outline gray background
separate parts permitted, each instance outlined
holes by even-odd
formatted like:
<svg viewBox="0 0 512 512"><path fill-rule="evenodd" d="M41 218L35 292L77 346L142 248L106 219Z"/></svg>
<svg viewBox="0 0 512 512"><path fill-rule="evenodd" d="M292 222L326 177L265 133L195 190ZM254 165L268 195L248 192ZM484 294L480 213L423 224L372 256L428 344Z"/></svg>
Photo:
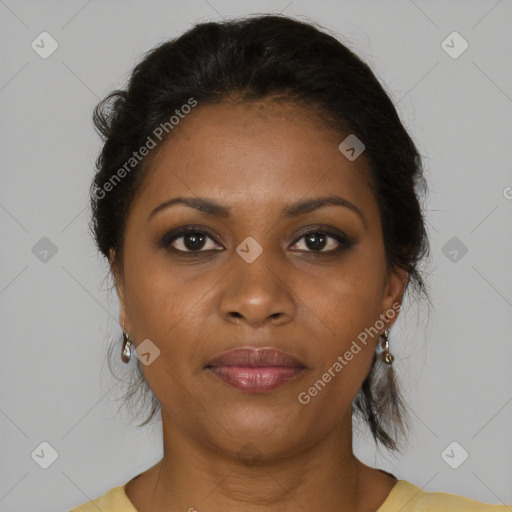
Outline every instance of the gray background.
<svg viewBox="0 0 512 512"><path fill-rule="evenodd" d="M427 267L434 306L430 316L414 306L403 312L391 333L391 347L410 407L414 429L408 449L396 458L377 450L364 430L355 440L356 454L366 463L379 467L430 491L444 491L494 503L512 503L512 374L510 367L512 352L512 176L510 160L512 97L511 48L512 1L472 1L264 1L194 0L186 2L77 0L64 2L0 0L0 36L3 60L0 73L1 141L0 221L2 237L0 288L1 328L0 387L0 511L64 511L119 485L156 462L161 456L160 426L136 430L127 409L117 412L121 390L105 365L108 340L120 336L117 296L109 290L105 262L98 256L88 232L88 189L100 143L91 123L92 108L111 88L120 87L143 52L199 22L248 13L279 12L314 20L336 33L368 62L395 102L403 121L423 154L430 187L428 218L433 256ZM48 469L42 469L30 456L43 440L53 446L59 456ZM60 46L45 60L30 47L43 30L49 32ZM458 58L450 57L440 44L455 30L470 44ZM454 440L470 455L456 470L449 466L441 454ZM44 257L36 245L45 236L58 250ZM461 457L461 447L450 453L452 461ZM460 49L460 41L448 44Z"/></svg>

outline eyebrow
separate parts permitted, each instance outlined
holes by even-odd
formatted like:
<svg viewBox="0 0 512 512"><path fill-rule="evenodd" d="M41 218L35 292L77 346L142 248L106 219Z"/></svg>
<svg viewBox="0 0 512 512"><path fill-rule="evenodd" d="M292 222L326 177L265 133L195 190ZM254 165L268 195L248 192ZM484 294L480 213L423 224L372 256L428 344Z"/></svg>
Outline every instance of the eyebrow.
<svg viewBox="0 0 512 512"><path fill-rule="evenodd" d="M286 206L282 209L281 218L291 218L311 212L325 206L339 206L347 208L359 216L366 227L366 220L361 210L348 200L340 196L328 196L301 200ZM185 205L212 216L227 218L231 216L232 208L204 197L177 197L165 201L152 210L148 218L148 221L156 214L172 206L180 204Z"/></svg>

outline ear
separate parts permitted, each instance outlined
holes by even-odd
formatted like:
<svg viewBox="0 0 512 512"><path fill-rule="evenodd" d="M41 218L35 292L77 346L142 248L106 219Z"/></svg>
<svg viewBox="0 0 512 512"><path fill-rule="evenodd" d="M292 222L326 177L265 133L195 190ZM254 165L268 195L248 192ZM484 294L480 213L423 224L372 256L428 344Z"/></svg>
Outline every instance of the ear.
<svg viewBox="0 0 512 512"><path fill-rule="evenodd" d="M119 321L122 328L124 323L124 330L128 332L131 330L130 322L127 314L126 301L124 282L121 272L118 266L115 261L115 250L112 248L110 248L109 253L109 262L112 275L114 279L117 294L120 302Z"/></svg>
<svg viewBox="0 0 512 512"><path fill-rule="evenodd" d="M402 304L404 294L409 278L409 273L400 268L396 268L389 273L384 286L381 312L390 318L386 322L386 328L390 328L398 318L398 314ZM385 313L391 311L390 315Z"/></svg>

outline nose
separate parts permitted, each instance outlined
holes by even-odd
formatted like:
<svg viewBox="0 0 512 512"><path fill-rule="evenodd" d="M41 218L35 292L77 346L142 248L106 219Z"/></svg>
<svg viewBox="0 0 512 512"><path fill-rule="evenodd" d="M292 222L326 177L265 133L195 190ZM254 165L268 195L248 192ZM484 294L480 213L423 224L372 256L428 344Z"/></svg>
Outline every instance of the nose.
<svg viewBox="0 0 512 512"><path fill-rule="evenodd" d="M271 255L264 250L258 258L249 264L235 253L231 271L226 275L223 281L220 311L225 320L237 324L244 323L254 328L270 323L276 325L288 322L294 317L296 310L296 302L290 283L290 270L283 271L282 266L271 263Z"/></svg>

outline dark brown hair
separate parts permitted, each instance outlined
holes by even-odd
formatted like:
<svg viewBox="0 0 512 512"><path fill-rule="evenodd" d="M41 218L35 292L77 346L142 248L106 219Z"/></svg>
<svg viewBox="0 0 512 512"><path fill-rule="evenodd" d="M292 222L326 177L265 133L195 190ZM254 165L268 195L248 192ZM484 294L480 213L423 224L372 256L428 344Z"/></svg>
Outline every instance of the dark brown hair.
<svg viewBox="0 0 512 512"><path fill-rule="evenodd" d="M341 134L355 134L364 144L369 180L377 201L382 221L382 231L388 269L401 268L408 273L407 293L411 287L420 295L429 296L418 266L422 259L430 251L420 200L427 190L420 155L400 120L394 105L367 64L336 38L313 24L280 15L265 15L197 24L178 38L167 41L148 52L133 70L126 89L114 91L96 106L93 117L95 126L105 142L96 163L97 171L91 186L92 232L99 250L108 258L110 248L116 249L113 269L122 268L123 240L128 209L150 163L149 157L143 159L112 186L108 186L137 149L143 146L157 127L193 98L199 106L220 103L228 99L245 102L267 99L290 102L311 110ZM406 410L393 369L381 362L376 353L371 369L353 403L353 411L361 416L368 425L375 440L390 450L397 450L400 434L406 435ZM137 360L137 373L125 397L132 399L140 388L151 397L151 412L143 425L149 422L159 409L159 404L147 385Z"/></svg>

